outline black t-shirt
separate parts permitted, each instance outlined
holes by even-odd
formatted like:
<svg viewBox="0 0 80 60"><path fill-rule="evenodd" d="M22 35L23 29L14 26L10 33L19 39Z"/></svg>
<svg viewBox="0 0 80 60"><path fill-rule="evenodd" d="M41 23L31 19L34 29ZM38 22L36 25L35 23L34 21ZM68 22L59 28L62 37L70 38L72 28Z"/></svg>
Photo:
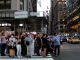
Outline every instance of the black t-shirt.
<svg viewBox="0 0 80 60"><path fill-rule="evenodd" d="M40 38L36 38L36 42L38 46L41 46L41 39Z"/></svg>
<svg viewBox="0 0 80 60"><path fill-rule="evenodd" d="M24 44L25 42L24 41L25 37L23 36L22 35L21 41L21 45L26 45Z"/></svg>
<svg viewBox="0 0 80 60"><path fill-rule="evenodd" d="M42 38L42 42L44 46L49 46L49 40L48 42L47 38Z"/></svg>

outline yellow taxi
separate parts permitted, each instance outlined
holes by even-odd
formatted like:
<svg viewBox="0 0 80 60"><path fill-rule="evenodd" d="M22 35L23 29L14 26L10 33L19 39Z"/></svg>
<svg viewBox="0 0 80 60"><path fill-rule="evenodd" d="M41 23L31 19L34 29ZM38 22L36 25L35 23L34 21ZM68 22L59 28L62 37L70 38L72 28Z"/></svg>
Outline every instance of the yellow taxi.
<svg viewBox="0 0 80 60"><path fill-rule="evenodd" d="M66 41L69 43L76 44L76 43L80 43L80 42L79 38L70 38Z"/></svg>

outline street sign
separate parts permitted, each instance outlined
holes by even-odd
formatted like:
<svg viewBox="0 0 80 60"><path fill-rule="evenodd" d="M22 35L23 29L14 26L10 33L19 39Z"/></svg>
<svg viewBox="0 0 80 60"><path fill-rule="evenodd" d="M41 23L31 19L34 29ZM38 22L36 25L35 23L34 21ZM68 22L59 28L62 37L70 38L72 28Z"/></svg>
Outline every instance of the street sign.
<svg viewBox="0 0 80 60"><path fill-rule="evenodd" d="M28 12L26 11L18 11L14 13L14 17L17 18L28 18Z"/></svg>

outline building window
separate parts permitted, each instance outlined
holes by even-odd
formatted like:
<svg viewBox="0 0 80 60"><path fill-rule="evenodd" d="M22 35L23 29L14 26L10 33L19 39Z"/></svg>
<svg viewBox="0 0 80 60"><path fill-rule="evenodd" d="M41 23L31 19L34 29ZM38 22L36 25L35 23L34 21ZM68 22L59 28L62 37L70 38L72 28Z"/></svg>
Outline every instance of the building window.
<svg viewBox="0 0 80 60"><path fill-rule="evenodd" d="M6 17L9 17L9 12L6 12Z"/></svg>
<svg viewBox="0 0 80 60"><path fill-rule="evenodd" d="M2 13L2 17L5 17L5 13Z"/></svg>
<svg viewBox="0 0 80 60"><path fill-rule="evenodd" d="M10 4L12 2L10 1L6 1L6 4Z"/></svg>
<svg viewBox="0 0 80 60"><path fill-rule="evenodd" d="M11 9L11 4L7 4L6 7L6 9Z"/></svg>
<svg viewBox="0 0 80 60"><path fill-rule="evenodd" d="M20 2L23 2L25 0L20 0Z"/></svg>
<svg viewBox="0 0 80 60"><path fill-rule="evenodd" d="M6 0L6 9L11 9L11 0Z"/></svg>
<svg viewBox="0 0 80 60"><path fill-rule="evenodd" d="M0 9L3 9L4 7L4 1L0 1Z"/></svg>
<svg viewBox="0 0 80 60"><path fill-rule="evenodd" d="M24 5L20 4L20 10L23 10L23 6Z"/></svg>
<svg viewBox="0 0 80 60"><path fill-rule="evenodd" d="M1 14L0 12L0 16L1 18Z"/></svg>
<svg viewBox="0 0 80 60"><path fill-rule="evenodd" d="M59 2L59 4L62 4L62 2Z"/></svg>
<svg viewBox="0 0 80 60"><path fill-rule="evenodd" d="M0 0L0 9L11 9L11 0Z"/></svg>
<svg viewBox="0 0 80 60"><path fill-rule="evenodd" d="M0 1L0 4L4 4L4 1Z"/></svg>
<svg viewBox="0 0 80 60"><path fill-rule="evenodd" d="M10 17L14 17L14 13L12 11L10 14Z"/></svg>

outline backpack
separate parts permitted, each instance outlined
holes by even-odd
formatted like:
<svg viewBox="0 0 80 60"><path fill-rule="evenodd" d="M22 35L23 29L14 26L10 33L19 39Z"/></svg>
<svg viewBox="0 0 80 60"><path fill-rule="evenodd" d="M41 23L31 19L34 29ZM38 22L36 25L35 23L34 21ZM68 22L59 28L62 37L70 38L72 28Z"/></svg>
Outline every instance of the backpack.
<svg viewBox="0 0 80 60"><path fill-rule="evenodd" d="M30 45L29 41L26 41L26 45Z"/></svg>

